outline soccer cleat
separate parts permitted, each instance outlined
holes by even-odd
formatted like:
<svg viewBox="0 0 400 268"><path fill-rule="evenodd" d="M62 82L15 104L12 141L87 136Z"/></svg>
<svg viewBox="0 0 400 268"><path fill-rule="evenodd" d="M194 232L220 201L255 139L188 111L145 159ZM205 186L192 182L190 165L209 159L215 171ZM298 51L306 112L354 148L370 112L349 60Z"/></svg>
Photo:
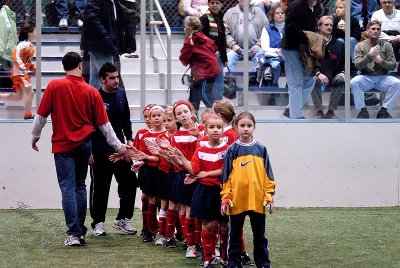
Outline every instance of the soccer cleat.
<svg viewBox="0 0 400 268"><path fill-rule="evenodd" d="M184 238L183 233L178 233L178 231L175 235L175 239L180 242L183 242L184 240Z"/></svg>
<svg viewBox="0 0 400 268"><path fill-rule="evenodd" d="M357 116L358 119L368 119L370 118L368 110L364 107L365 108L362 108Z"/></svg>
<svg viewBox="0 0 400 268"><path fill-rule="evenodd" d="M27 115L29 116L25 115L24 118L24 120L29 120L34 119L34 115Z"/></svg>
<svg viewBox="0 0 400 268"><path fill-rule="evenodd" d="M254 260L253 262L247 252L245 252L241 254L241 261L243 266L253 266L255 265Z"/></svg>
<svg viewBox="0 0 400 268"><path fill-rule="evenodd" d="M217 261L215 257L214 257L209 261L205 261L203 265L205 268L214 268L216 263L217 263Z"/></svg>
<svg viewBox="0 0 400 268"><path fill-rule="evenodd" d="M147 232L145 236L144 236L142 241L145 242L153 242L155 239L155 235L149 232Z"/></svg>
<svg viewBox="0 0 400 268"><path fill-rule="evenodd" d="M95 224L94 231L93 229L93 234L96 236L105 236L106 234L104 226L104 223L102 222Z"/></svg>
<svg viewBox="0 0 400 268"><path fill-rule="evenodd" d="M59 28L68 28L68 23L67 19L61 19L59 23Z"/></svg>
<svg viewBox="0 0 400 268"><path fill-rule="evenodd" d="M134 235L138 232L137 231L131 224L131 220L126 218L125 219L115 220L112 226L114 228L121 231L126 234Z"/></svg>
<svg viewBox="0 0 400 268"><path fill-rule="evenodd" d="M228 261L225 261L221 260L220 263L220 267L223 268L227 268L228 266Z"/></svg>
<svg viewBox="0 0 400 268"><path fill-rule="evenodd" d="M176 242L174 238L170 238L166 240L165 247L168 248L176 248Z"/></svg>
<svg viewBox="0 0 400 268"><path fill-rule="evenodd" d="M196 246L194 245L192 246L188 246L186 252L186 258L195 258L197 257L196 250Z"/></svg>
<svg viewBox="0 0 400 268"><path fill-rule="evenodd" d="M82 245L86 245L86 243L85 236L83 235L81 235L79 239L80 244Z"/></svg>
<svg viewBox="0 0 400 268"><path fill-rule="evenodd" d="M165 245L167 240L165 237L160 236L159 235L155 241L155 245Z"/></svg>
<svg viewBox="0 0 400 268"><path fill-rule="evenodd" d="M377 117L375 118L380 119L389 119L393 117L388 113L386 108L382 107L377 114Z"/></svg>
<svg viewBox="0 0 400 268"><path fill-rule="evenodd" d="M64 245L67 246L80 246L81 244L78 238L78 237L71 235L70 234L64 242Z"/></svg>

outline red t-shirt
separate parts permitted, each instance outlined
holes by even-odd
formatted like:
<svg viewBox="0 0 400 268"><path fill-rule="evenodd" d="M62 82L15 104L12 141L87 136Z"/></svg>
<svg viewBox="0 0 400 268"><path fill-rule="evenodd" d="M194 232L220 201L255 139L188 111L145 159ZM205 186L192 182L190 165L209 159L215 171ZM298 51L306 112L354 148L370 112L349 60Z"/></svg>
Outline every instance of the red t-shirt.
<svg viewBox="0 0 400 268"><path fill-rule="evenodd" d="M137 149L139 149L139 145L140 141L142 138L143 134L149 131L149 129L147 128L141 128L143 129L139 129L136 134L133 142L133 146Z"/></svg>
<svg viewBox="0 0 400 268"><path fill-rule="evenodd" d="M155 155L151 153L145 143L146 140L151 141L155 141L155 140L159 135L165 133L163 132L159 132L155 133L150 130L150 131L145 132L142 136L139 143L139 150L150 156L154 156ZM151 167L158 167L159 165L159 161L153 161L145 160L146 164Z"/></svg>
<svg viewBox="0 0 400 268"><path fill-rule="evenodd" d="M85 82L83 78L71 75L69 75L65 78L52 80L48 85L38 108L37 114L43 117L47 117L51 114L53 132L52 139L52 152L55 153L69 152L80 145L91 133L95 131L95 127L103 125L109 121L102 98L97 90Z"/></svg>
<svg viewBox="0 0 400 268"><path fill-rule="evenodd" d="M201 171L213 171L218 169L222 170L224 157L227 149L228 149L228 145L226 143L222 143L217 147L211 148L208 142L204 146L197 148L191 160L191 165L195 175ZM206 185L213 186L218 186L221 184L221 180L220 176L216 177L207 177L199 179L199 183Z"/></svg>
<svg viewBox="0 0 400 268"><path fill-rule="evenodd" d="M196 143L197 145L198 138L190 134L190 132L183 127L181 127L178 131L171 135L171 146L177 148L182 152L186 159L190 160L192 157L196 149ZM198 125L199 133L205 128L201 125ZM179 170L175 170L176 172L181 171L186 169L182 166L180 166Z"/></svg>
<svg viewBox="0 0 400 268"><path fill-rule="evenodd" d="M230 126L226 128L225 128L223 133L222 133L220 138L221 142L226 143L228 146L235 142L237 139L237 134L235 130ZM209 137L206 136L202 137L198 140L197 147L201 147L208 143L208 138Z"/></svg>

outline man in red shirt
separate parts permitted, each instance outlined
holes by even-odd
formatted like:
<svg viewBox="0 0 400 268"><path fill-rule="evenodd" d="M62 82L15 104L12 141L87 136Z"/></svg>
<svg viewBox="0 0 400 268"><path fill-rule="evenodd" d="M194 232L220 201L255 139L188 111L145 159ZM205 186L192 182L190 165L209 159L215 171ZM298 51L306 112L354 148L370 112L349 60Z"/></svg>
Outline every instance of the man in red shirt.
<svg viewBox="0 0 400 268"><path fill-rule="evenodd" d="M84 82L82 75L82 60L79 54L75 52L69 52L62 59L63 67L67 74L66 78L52 80L48 85L41 101L34 119L34 124L32 132L32 148L38 152L37 142L40 138L41 132L47 121L47 117L51 114L53 132L52 139L52 144L58 181L62 195L62 205L68 230L68 236L64 243L68 246L78 246L85 242L85 236L87 229L84 224L86 216L87 202L87 195L85 182L88 166L88 161L91 151L91 136L97 126L106 138L108 144L114 148L120 154L127 153L126 146L119 141L109 121L101 96L96 89Z"/></svg>

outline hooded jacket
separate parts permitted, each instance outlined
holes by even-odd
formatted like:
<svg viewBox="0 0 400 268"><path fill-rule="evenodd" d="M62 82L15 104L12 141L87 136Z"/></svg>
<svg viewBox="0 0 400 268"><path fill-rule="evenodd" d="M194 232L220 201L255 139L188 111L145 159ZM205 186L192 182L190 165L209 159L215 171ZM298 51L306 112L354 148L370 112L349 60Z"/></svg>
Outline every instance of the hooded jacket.
<svg viewBox="0 0 400 268"><path fill-rule="evenodd" d="M7 5L4 5L0 11L0 25L3 25L0 28L0 65L2 65L3 69L8 70L12 69L12 53L17 44L16 16L15 12L11 11Z"/></svg>

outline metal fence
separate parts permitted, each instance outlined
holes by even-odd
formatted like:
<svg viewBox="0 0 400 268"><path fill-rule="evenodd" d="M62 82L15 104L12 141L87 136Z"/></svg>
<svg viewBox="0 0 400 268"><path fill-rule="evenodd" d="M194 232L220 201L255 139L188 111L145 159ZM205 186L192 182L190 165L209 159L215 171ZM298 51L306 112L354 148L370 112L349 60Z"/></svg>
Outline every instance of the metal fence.
<svg viewBox="0 0 400 268"><path fill-rule="evenodd" d="M0 4L6 4L16 13L17 21L17 26L25 20L30 20L35 21L36 12L35 7L35 0L0 0ZM178 13L178 5L180 0L159 0L161 6L171 27L182 27L184 17ZM42 7L43 27L57 27L61 16L57 13L56 0L42 0L41 3ZM68 25L73 26L77 26L76 21L83 15L78 11L78 1L86 2L88 0L66 0L68 4ZM232 0L228 1L225 1L222 10L224 11L237 4L238 0ZM137 0L137 11L139 14L140 0ZM123 2L126 0L117 0Z"/></svg>

